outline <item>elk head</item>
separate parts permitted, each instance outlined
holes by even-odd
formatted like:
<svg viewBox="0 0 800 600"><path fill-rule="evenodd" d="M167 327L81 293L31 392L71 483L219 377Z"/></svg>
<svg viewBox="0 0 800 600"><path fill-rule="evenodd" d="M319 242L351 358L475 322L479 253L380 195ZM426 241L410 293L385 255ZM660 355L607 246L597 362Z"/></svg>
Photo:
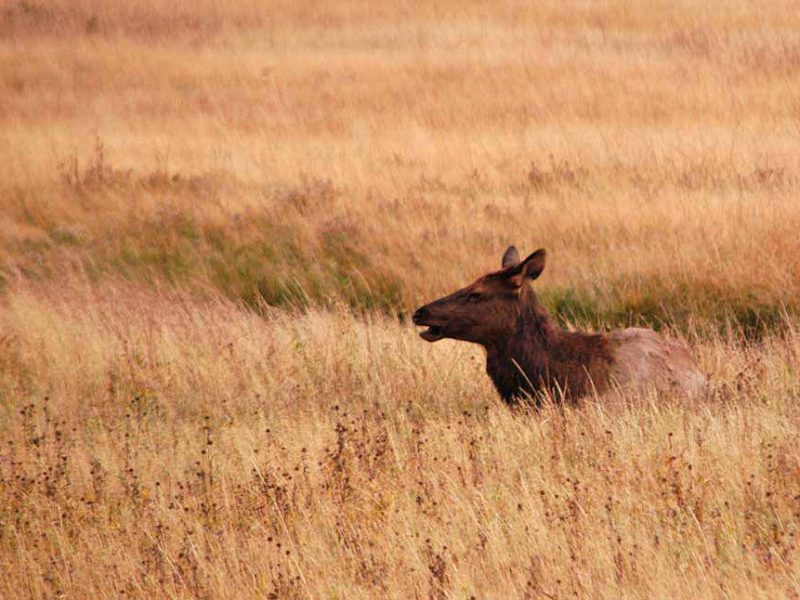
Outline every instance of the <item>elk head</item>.
<svg viewBox="0 0 800 600"><path fill-rule="evenodd" d="M428 327L419 335L427 341L434 342L444 338L449 338L477 343L486 346L501 342L513 332L519 314L533 292L527 282L536 279L544 269L547 251L539 249L521 262L516 247L510 246L503 255L501 269L483 276L471 284L446 296L421 307L414 312L412 319L416 325Z"/></svg>

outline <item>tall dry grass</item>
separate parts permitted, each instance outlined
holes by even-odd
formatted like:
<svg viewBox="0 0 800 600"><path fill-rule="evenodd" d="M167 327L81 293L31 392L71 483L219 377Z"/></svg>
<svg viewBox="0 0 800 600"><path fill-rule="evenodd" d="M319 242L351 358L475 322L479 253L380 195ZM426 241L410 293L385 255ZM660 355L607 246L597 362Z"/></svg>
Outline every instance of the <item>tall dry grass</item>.
<svg viewBox="0 0 800 600"><path fill-rule="evenodd" d="M356 319L349 311L253 314L224 301L199 302L171 292L148 294L129 288L75 288L20 289L11 294L3 324L3 396L15 399L4 417L0 496L0 592L3 596L66 597L442 597L686 597L790 597L798 592L800 506L798 441L800 340L795 334L749 346L715 337L697 345L699 360L715 382L715 393L688 406L682 399L631 398L628 406L589 400L580 407L546 408L540 413L511 412L491 391L478 352L453 342L425 346L410 328L384 317Z"/></svg>
<svg viewBox="0 0 800 600"><path fill-rule="evenodd" d="M797 541L800 518L798 371L800 50L800 12L794 2L626 3L365 3L8 0L0 12L0 597L179 597L774 598L800 595ZM689 339L714 389L696 404L666 397L632 398L622 406L591 399L580 406L513 412L496 400L478 350L449 342L425 345L397 315L494 267L507 244L549 248L551 260L536 288L549 308L570 325L601 328L639 321Z"/></svg>

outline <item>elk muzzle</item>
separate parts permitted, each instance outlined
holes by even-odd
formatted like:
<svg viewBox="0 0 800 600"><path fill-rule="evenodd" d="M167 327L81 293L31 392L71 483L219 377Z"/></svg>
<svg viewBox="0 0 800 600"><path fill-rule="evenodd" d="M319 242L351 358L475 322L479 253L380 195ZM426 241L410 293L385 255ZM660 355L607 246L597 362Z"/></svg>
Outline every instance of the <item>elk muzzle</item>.
<svg viewBox="0 0 800 600"><path fill-rule="evenodd" d="M420 336L425 340L429 342L434 342L444 338L445 334L443 330L443 325L435 323L431 316L430 312L426 305L416 310L412 316L412 320L415 325L428 327L425 331L420 332Z"/></svg>

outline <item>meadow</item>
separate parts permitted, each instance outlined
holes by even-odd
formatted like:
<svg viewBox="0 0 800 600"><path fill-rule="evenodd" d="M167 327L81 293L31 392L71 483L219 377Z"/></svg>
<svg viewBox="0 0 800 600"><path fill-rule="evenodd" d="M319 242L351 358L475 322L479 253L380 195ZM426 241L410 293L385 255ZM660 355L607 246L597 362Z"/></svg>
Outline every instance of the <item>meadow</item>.
<svg viewBox="0 0 800 600"><path fill-rule="evenodd" d="M795 2L621 3L408 3L175 0L7 0L0 11L0 598L798 598L800 594L800 219L800 9ZM548 267L534 288L564 327L598 330L641 323L688 342L713 385L699 400L654 395L612 403L590 397L578 405L509 409L495 396L479 348L447 341L426 345L408 321L409 310L498 267L501 253L512 242L523 252L548 248Z"/></svg>

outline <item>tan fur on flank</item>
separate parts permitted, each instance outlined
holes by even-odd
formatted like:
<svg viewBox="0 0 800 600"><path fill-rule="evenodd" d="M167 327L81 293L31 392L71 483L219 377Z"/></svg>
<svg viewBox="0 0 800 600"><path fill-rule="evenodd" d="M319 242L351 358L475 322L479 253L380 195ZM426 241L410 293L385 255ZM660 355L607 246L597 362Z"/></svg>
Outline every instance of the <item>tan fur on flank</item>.
<svg viewBox="0 0 800 600"><path fill-rule="evenodd" d="M699 370L689 350L681 344L664 338L651 329L634 327L610 332L607 336L612 350L613 364L610 370L610 380L628 388L634 387L644 392L649 386L664 391L672 390L694 395L705 389L707 381L705 377Z"/></svg>

